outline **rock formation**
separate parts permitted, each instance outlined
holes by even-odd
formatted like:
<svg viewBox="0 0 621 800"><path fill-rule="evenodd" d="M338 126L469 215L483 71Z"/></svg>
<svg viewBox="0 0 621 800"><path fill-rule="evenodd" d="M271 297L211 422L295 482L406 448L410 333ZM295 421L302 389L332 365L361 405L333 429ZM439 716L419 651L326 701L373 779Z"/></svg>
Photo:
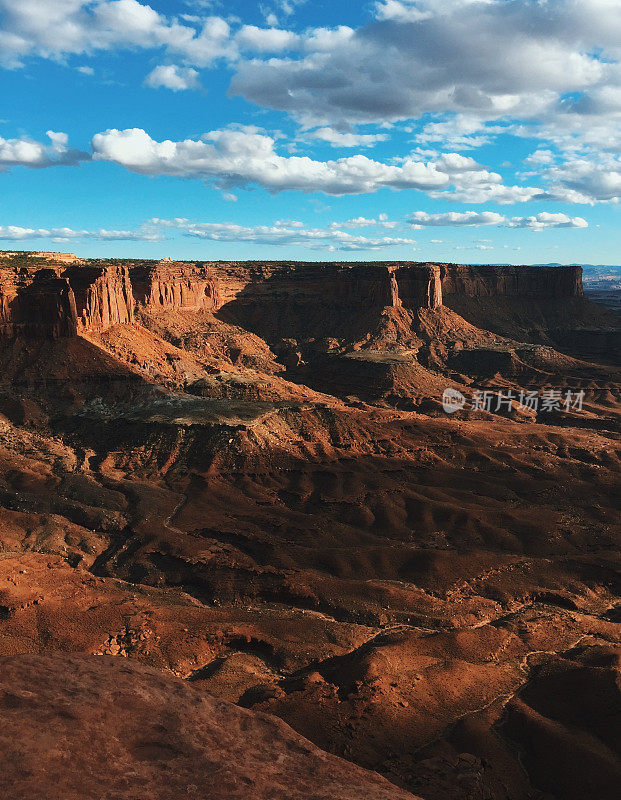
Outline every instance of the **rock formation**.
<svg viewBox="0 0 621 800"><path fill-rule="evenodd" d="M79 266L70 268L63 273L74 293L78 319L78 332L93 332L102 331L116 324L124 324L134 322L134 299L127 267L119 266Z"/></svg>
<svg viewBox="0 0 621 800"><path fill-rule="evenodd" d="M60 276L52 269L39 269L33 275L23 274L3 273L0 278L0 333L11 337L21 335L34 338L51 339L77 335L77 315L75 297L68 280Z"/></svg>
<svg viewBox="0 0 621 800"><path fill-rule="evenodd" d="M360 264L91 262L69 265L16 254L1 260L0 290L0 798L86 800L93 798L244 800L420 797L430 800L617 800L619 780L618 750L619 532L615 491L620 474L621 375L607 360L620 327L618 317L580 296L579 268L483 267L405 263ZM553 412L518 404L473 406L475 395L553 392L562 399ZM464 408L446 414L441 400L447 386L464 396ZM583 407L564 407L567 391L583 393Z"/></svg>
<svg viewBox="0 0 621 800"><path fill-rule="evenodd" d="M218 284L210 269L187 263L164 260L157 263L136 266L131 271L131 279L135 300L141 306L154 310L166 309L199 310L203 309L214 310L219 306Z"/></svg>
<svg viewBox="0 0 621 800"><path fill-rule="evenodd" d="M5 658L0 661L0 751L2 755L0 794L12 800L101 800L104 796L118 800L179 800L184 797L193 800L321 800L328 797L343 800L416 800L412 794L401 790L380 777L318 749L277 718L245 710L196 690L186 683L143 666L114 658L56 655Z"/></svg>
<svg viewBox="0 0 621 800"><path fill-rule="evenodd" d="M38 338L54 338L75 336L82 332L100 332L115 324L132 322L134 315L134 301L127 268L118 266L89 266L54 267L35 269L0 269L0 332L7 336L24 336Z"/></svg>
<svg viewBox="0 0 621 800"><path fill-rule="evenodd" d="M223 307L227 316L259 331L270 325L272 338L331 336L367 324L387 308L434 309L459 298L499 297L548 299L579 298L583 297L580 267L502 267L400 263L347 264L331 263L207 263L195 264L165 260L157 263L141 262L130 267L90 263L65 267L62 260L42 271L35 268L16 269L7 264L0 270L0 311L4 335L26 330L28 323L28 303L24 305L16 297L34 282L47 293L66 292L65 284L50 281L51 274L68 282L75 299L78 327L82 331L101 331L113 325L132 322L135 306L151 310L217 311ZM74 327L68 307L64 312L64 301L58 300L57 313L70 315L53 323L63 335L70 335ZM51 307L45 313L55 313Z"/></svg>
<svg viewBox="0 0 621 800"><path fill-rule="evenodd" d="M440 268L443 297L454 295L469 297L500 297L523 298L537 297L552 300L574 297L583 297L582 278L582 268L578 266L538 266L534 267L510 266L442 264Z"/></svg>

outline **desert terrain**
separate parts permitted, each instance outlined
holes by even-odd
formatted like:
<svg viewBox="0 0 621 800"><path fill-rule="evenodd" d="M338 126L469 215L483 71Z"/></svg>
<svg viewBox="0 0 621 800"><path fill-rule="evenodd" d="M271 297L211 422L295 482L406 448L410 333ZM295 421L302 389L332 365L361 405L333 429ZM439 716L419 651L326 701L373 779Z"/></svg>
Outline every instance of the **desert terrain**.
<svg viewBox="0 0 621 800"><path fill-rule="evenodd" d="M104 260L16 252L0 258L0 796L9 798L155 800L254 799L613 800L620 784L619 607L620 319L614 310L584 297L581 266L477 266L427 263L203 262ZM463 407L448 414L442 404L447 387L462 395Z"/></svg>

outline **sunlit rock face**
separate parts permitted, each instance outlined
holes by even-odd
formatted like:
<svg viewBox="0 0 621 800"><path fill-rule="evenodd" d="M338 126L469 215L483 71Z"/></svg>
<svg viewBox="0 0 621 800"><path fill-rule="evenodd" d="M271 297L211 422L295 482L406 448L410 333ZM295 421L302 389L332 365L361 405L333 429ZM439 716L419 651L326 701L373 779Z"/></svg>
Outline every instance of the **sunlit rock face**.
<svg viewBox="0 0 621 800"><path fill-rule="evenodd" d="M218 307L218 284L209 268L189 263L164 260L158 263L135 266L131 271L131 278L135 299L139 305L153 309L177 309L194 310L207 309L212 310Z"/></svg>
<svg viewBox="0 0 621 800"><path fill-rule="evenodd" d="M65 274L74 293L78 318L78 331L102 331L116 324L132 323L134 318L134 299L127 266L111 266L99 267L79 266L68 269Z"/></svg>
<svg viewBox="0 0 621 800"><path fill-rule="evenodd" d="M136 306L148 310L217 311L224 308L224 315L271 338L344 336L356 337L388 308L402 308L413 313L420 309L434 309L460 298L504 297L552 299L583 297L580 267L528 267L444 265L417 263L286 263L282 262L190 263L172 261L142 262L128 266L96 262L67 265L61 258L56 262L46 257L44 265L19 268L7 264L0 271L0 332L5 335L72 336L82 332L99 332L117 324L133 323Z"/></svg>

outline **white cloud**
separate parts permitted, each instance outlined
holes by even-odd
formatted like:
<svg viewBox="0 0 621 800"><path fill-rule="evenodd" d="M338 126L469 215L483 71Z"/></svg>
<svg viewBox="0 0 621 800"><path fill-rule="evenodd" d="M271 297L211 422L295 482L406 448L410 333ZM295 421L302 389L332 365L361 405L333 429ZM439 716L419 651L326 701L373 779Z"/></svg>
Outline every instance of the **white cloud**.
<svg viewBox="0 0 621 800"><path fill-rule="evenodd" d="M621 199L621 158L603 154L592 158L582 158L572 159L547 169L544 176L550 183L544 197L569 202L591 204L598 202L607 202L618 203Z"/></svg>
<svg viewBox="0 0 621 800"><path fill-rule="evenodd" d="M204 66L219 58L232 58L237 56L237 49L232 41L230 27L224 19L217 17L200 18L194 25L182 24L174 18L168 18L138 0L46 0L0 0L0 63L13 68L21 66L25 57L32 55L60 60L68 55L131 48L155 49L164 48L170 53L180 55L194 66Z"/></svg>
<svg viewBox="0 0 621 800"><path fill-rule="evenodd" d="M325 227L311 227L298 220L279 220L270 225L247 226L231 222L198 222L183 218L165 219L156 218L146 221L134 230L111 229L77 230L67 227L32 228L17 226L0 226L0 240L23 241L42 239L65 243L82 240L159 242L168 238L166 232L177 231L183 236L216 242L241 243L280 247L299 246L318 251L373 252L393 248L417 249L415 240L406 235L360 234L351 232L351 228L397 226L386 219L368 219L360 217L340 223L334 222ZM548 228L573 228L588 227L587 222L579 217L573 218L561 213L555 214L542 213L535 216L507 218L493 212L477 213L473 212L430 215L422 211L412 215L413 227L501 225L538 231ZM490 249L488 240L479 239L476 244L479 249ZM441 244L442 240L432 239L430 243Z"/></svg>
<svg viewBox="0 0 621 800"><path fill-rule="evenodd" d="M431 226L474 226L497 225L505 222L506 218L504 215L494 212L476 212L472 211L460 212L451 212L432 214L422 211L416 211L408 219L413 228L421 228Z"/></svg>
<svg viewBox="0 0 621 800"><path fill-rule="evenodd" d="M0 239L5 240L18 241L30 238L36 238L36 233L35 229L16 226L0 226Z"/></svg>
<svg viewBox="0 0 621 800"><path fill-rule="evenodd" d="M555 213L543 212L536 215L524 217L508 217L502 214L487 211L481 212L468 211L464 212L449 212L432 214L422 211L416 211L407 219L413 229L420 229L426 227L478 227L491 225L518 228L526 228L537 231L547 228L588 228L588 222L580 217L571 217L563 213Z"/></svg>
<svg viewBox="0 0 621 800"><path fill-rule="evenodd" d="M157 142L141 129L113 130L94 135L92 142L95 159L115 162L133 171L143 174L214 179L219 188L227 189L254 184L261 186L272 192L295 190L307 192L321 191L327 194L338 195L374 192L381 188L432 190L447 187L455 179L434 164L405 159L398 165L385 164L360 155L329 161L317 161L305 156L282 157L274 150L275 140L262 133L231 129L213 131L204 135L201 140L169 141ZM469 182L471 174L477 179L479 174L472 170L465 173Z"/></svg>
<svg viewBox="0 0 621 800"><path fill-rule="evenodd" d="M308 0L273 0L272 5L260 4L259 7L268 25L278 25L278 15L286 17L291 16L298 6L305 4Z"/></svg>
<svg viewBox="0 0 621 800"><path fill-rule="evenodd" d="M175 65L159 65L154 68L145 79L144 84L152 88L157 88L164 87L175 91L201 89L198 70L187 67L182 67Z"/></svg>
<svg viewBox="0 0 621 800"><path fill-rule="evenodd" d="M343 228L352 229L366 227L379 227L391 229L397 227L398 223L388 220L387 214L380 214L377 219L373 218L366 218L361 216L347 220L343 222L333 222L328 226L333 229Z"/></svg>
<svg viewBox="0 0 621 800"><path fill-rule="evenodd" d="M78 66L76 70L82 74L90 76L94 75L94 70L91 66L85 65L81 66Z"/></svg>
<svg viewBox="0 0 621 800"><path fill-rule="evenodd" d="M345 45L355 36L356 32L353 28L344 25L333 28L315 28L306 31L301 39L301 47L304 52L311 53L322 53L329 54L338 50L341 46Z"/></svg>
<svg viewBox="0 0 621 800"><path fill-rule="evenodd" d="M299 44L299 36L293 32L273 27L267 28L261 28L251 25L245 25L235 34L235 42L241 50L249 50L259 52L277 52L294 48Z"/></svg>
<svg viewBox="0 0 621 800"><path fill-rule="evenodd" d="M0 63L17 68L29 55L61 60L71 56L125 48L163 51L167 59L188 68L206 67L221 59L237 65L231 89L252 101L293 114L308 127L322 126L340 132L360 122L381 123L420 118L427 113L433 115L417 136L418 143L432 142L442 149L465 149L482 146L509 126L497 121L512 117L512 132L554 141L561 150L584 147L615 152L621 148L621 16L618 0L388 0L375 3L373 18L360 27L312 28L299 33L279 28L277 18L293 13L296 0L283 0L260 7L269 20L267 28L241 24L239 20L203 15L214 4L195 1L196 15L164 15L140 0L0 0ZM256 58L242 58L250 50ZM361 139L355 146L370 144Z"/></svg>
<svg viewBox="0 0 621 800"><path fill-rule="evenodd" d="M285 110L303 120L335 125L350 122L394 121L420 117L425 113L453 113L464 116L453 132L463 137L486 136L482 122L508 116L528 118L561 110L559 102L564 96L578 92L595 96L604 89L621 85L615 62L621 51L621 19L617 0L530 0L453 1L423 0L416 2L390 1L376 5L378 17L342 38L337 46L317 50L307 32L303 57L240 62L231 89L260 105Z"/></svg>
<svg viewBox="0 0 621 800"><path fill-rule="evenodd" d="M327 142L336 147L342 147L346 148L355 147L370 147L381 141L385 141L389 138L387 134L359 134L348 132L339 132L330 127L326 126L305 133L301 138L303 141L308 140L318 140Z"/></svg>
<svg viewBox="0 0 621 800"><path fill-rule="evenodd" d="M182 230L185 235L212 241L237 243L241 242L265 245L286 246L303 246L310 249L334 251L375 251L393 247L413 247L417 242L408 237L356 235L332 226L325 228L309 228L297 221L280 221L272 225L245 226L234 223L194 222L186 219L175 219L169 220L155 219L150 221L153 225Z"/></svg>
<svg viewBox="0 0 621 800"><path fill-rule="evenodd" d="M524 194L517 199L527 199L542 190L502 186L502 176L484 169L472 159L456 154L445 154L436 162L423 162L407 156L396 163L384 163L359 154L334 160L320 161L304 156L281 156L275 149L276 140L255 128L238 126L204 134L199 140L166 141L158 142L142 129L110 130L95 135L92 140L93 158L117 163L134 172L149 175L165 175L214 181L218 188L228 191L236 187L258 185L272 192L291 190L306 192L323 192L330 195L373 193L383 188L421 190L433 196L451 197L458 193L481 194L481 199L469 202L482 202L488 195L498 202L513 202L508 196L517 189Z"/></svg>
<svg viewBox="0 0 621 800"><path fill-rule="evenodd" d="M570 217L563 213L553 213L543 212L533 216L523 217L514 217L509 220L507 224L511 227L528 228L535 231L539 231L549 227L560 228L588 228L588 222L584 219L580 217Z"/></svg>
<svg viewBox="0 0 621 800"><path fill-rule="evenodd" d="M90 231L86 230L75 230L67 227L53 228L29 228L17 226L0 226L0 240L21 241L26 240L49 239L55 242L67 242L78 239L87 239L103 241L128 241L132 240L143 241L159 241L163 239L162 234L151 226L144 226L135 231L102 229Z"/></svg>
<svg viewBox="0 0 621 800"><path fill-rule="evenodd" d="M414 139L420 144L427 144L432 143L446 149L474 149L490 143L496 135L506 130L505 126L487 124L477 116L466 114L455 114L445 120L426 123Z"/></svg>
<svg viewBox="0 0 621 800"><path fill-rule="evenodd" d="M46 135L50 140L50 144L46 144L29 139L5 139L0 136L0 171L16 166L25 166L31 168L42 168L57 165L74 165L91 157L87 154L68 147L68 137L66 133L47 131Z"/></svg>
<svg viewBox="0 0 621 800"><path fill-rule="evenodd" d="M490 202L503 205L527 202L535 198L544 198L541 188L525 186L507 186L499 184L483 186L467 186L444 192L429 192L433 198L472 204L480 204Z"/></svg>
<svg viewBox="0 0 621 800"><path fill-rule="evenodd" d="M525 163L528 165L537 168L553 163L556 157L552 151L548 149L542 149L540 148L525 158Z"/></svg>

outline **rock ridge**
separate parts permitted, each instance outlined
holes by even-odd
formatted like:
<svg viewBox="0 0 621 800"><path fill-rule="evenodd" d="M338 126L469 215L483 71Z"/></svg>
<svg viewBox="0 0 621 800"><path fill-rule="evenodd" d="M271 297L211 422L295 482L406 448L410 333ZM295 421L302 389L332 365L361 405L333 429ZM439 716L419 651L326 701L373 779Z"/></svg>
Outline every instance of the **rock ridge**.
<svg viewBox="0 0 621 800"><path fill-rule="evenodd" d="M56 338L103 331L116 324L132 324L137 308L153 313L170 310L220 312L223 318L264 334L269 330L269 338L321 338L333 336L357 337L372 329L384 311L392 308L415 312L421 309L436 309L456 298L537 298L554 300L583 297L581 266L531 267L390 262L331 263L327 262L211 262L190 263L167 260L156 262L134 262L128 265L91 260L69 265L61 259L47 265L13 266L9 258L0 268L0 335Z"/></svg>

